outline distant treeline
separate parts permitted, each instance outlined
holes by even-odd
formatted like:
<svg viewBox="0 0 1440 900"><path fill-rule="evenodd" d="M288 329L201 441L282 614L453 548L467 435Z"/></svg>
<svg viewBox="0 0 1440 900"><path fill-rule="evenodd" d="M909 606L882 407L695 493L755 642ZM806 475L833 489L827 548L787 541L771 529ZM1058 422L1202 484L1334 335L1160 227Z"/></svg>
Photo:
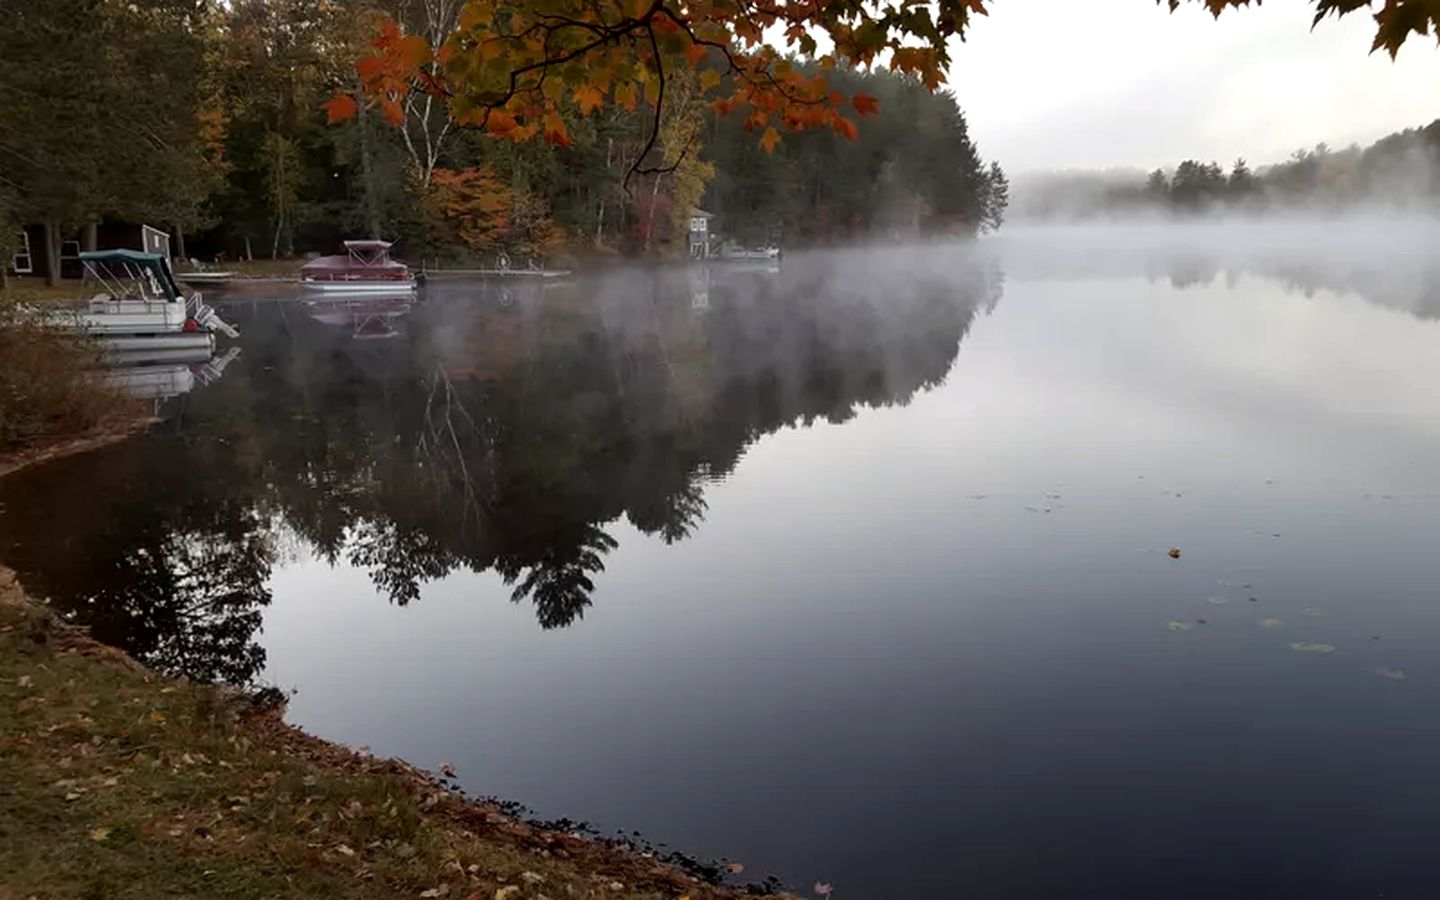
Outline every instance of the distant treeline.
<svg viewBox="0 0 1440 900"><path fill-rule="evenodd" d="M355 62L366 54L380 16L391 16L414 34L442 35L453 29L458 5L392 0L7 0L0 49L0 259L21 225L44 226L55 247L101 220L151 223L175 234L182 254L208 258L284 257L333 249L340 238L372 235L397 239L408 258L551 254L569 251L663 256L685 253L692 209L715 213L714 231L740 240L814 244L925 230L971 233L1003 219L1004 177L996 165L983 166L954 97L885 71L828 73L834 89L877 96L879 112L862 120L855 141L826 129L788 135L767 155L740 115L718 116L694 72L677 73L668 85L658 138L637 175L631 168L650 140L655 110L642 99L586 116L567 95L561 110L569 134L566 146L499 141L453 122L445 103L413 100L397 128L373 108L341 124L327 124L326 101L357 89Z"/></svg>
<svg viewBox="0 0 1440 900"><path fill-rule="evenodd" d="M1186 160L1169 169L1156 169L1147 175L1137 172L1071 173L1033 178L1017 186L1014 216L1035 219L1060 219L1158 214L1190 215L1229 212L1249 214L1338 211L1381 208L1413 212L1440 211L1440 119L1426 126L1395 132L1362 149L1358 144L1337 151L1322 143L1312 149L1298 150L1284 162L1253 170L1242 157L1227 168L1214 161Z"/></svg>

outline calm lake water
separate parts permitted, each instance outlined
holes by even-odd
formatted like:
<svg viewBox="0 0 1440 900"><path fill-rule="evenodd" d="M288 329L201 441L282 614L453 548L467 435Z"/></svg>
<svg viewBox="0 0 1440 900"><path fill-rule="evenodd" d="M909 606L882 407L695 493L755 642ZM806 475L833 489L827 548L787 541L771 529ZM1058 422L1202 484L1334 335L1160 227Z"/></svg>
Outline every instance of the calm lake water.
<svg viewBox="0 0 1440 900"><path fill-rule="evenodd" d="M715 858L737 859L757 882L770 873L805 892L820 879L845 898L1432 898L1440 894L1430 835L1440 783L1440 267L1432 235L1346 234L1317 226L1241 233L1199 229L1018 232L980 247L788 256L782 271L632 272L540 288L434 283L415 307L324 315L295 302L228 302L243 351L216 382L169 401L153 434L0 481L0 556L34 591L140 657L173 671L294 688L288 718L317 734L431 767L453 763L465 788Z"/></svg>

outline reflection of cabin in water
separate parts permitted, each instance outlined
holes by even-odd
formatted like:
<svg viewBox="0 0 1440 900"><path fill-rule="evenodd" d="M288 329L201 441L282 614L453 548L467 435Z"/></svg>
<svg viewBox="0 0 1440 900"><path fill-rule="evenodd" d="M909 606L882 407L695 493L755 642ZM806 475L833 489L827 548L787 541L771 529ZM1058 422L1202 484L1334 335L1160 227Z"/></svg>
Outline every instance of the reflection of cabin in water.
<svg viewBox="0 0 1440 900"><path fill-rule="evenodd" d="M55 246L47 248L45 225L28 225L21 229L12 259L5 261L7 270L14 275L43 277L50 273L52 261L56 268L56 277L78 279L84 277L84 268L79 259L81 250L110 249L127 249L162 254L169 258L171 254L171 239L168 233L144 224L108 222L84 228L60 231Z"/></svg>

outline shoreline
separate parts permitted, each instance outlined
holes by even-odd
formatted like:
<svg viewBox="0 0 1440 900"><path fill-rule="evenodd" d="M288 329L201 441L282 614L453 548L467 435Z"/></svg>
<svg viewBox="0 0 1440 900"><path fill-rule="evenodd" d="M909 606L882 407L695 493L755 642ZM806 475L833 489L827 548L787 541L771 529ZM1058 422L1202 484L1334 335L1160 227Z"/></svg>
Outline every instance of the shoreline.
<svg viewBox="0 0 1440 900"><path fill-rule="evenodd" d="M758 887L711 884L649 854L569 831L547 830L518 820L494 803L463 797L446 779L397 759L377 757L319 738L282 721L283 706L236 689L164 677L57 617L42 603L26 595L14 572L0 565L0 708L12 711L0 724L0 778L9 788L1 793L0 892L20 896L169 896L173 895L406 897L499 900L573 897L718 899L763 896Z"/></svg>
<svg viewBox="0 0 1440 900"><path fill-rule="evenodd" d="M111 426L80 435L42 441L33 446L0 455L0 479L32 467L59 459L86 453L118 443L143 432L160 421L155 416L142 416L120 426ZM0 574L5 570L0 565Z"/></svg>

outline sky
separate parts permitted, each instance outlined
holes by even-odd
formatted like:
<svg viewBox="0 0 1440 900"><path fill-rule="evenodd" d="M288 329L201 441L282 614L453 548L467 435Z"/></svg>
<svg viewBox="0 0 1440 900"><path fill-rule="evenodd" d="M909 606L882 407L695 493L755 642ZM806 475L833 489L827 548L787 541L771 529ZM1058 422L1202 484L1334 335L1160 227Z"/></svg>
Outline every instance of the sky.
<svg viewBox="0 0 1440 900"><path fill-rule="evenodd" d="M1261 6L1230 10L1217 21L1193 2L1170 14L1152 0L992 0L990 16L977 20L965 43L955 42L949 82L965 111L982 157L999 160L1012 174L1050 170L1172 166L1185 158L1214 159L1226 164L1243 155L1254 165L1280 161L1294 150L1324 141L1335 147L1369 142L1395 130L1427 124L1440 116L1440 50L1433 37L1411 37L1394 63L1383 51L1370 55L1374 21L1363 11L1309 29L1314 6L1302 0L1271 0Z"/></svg>

